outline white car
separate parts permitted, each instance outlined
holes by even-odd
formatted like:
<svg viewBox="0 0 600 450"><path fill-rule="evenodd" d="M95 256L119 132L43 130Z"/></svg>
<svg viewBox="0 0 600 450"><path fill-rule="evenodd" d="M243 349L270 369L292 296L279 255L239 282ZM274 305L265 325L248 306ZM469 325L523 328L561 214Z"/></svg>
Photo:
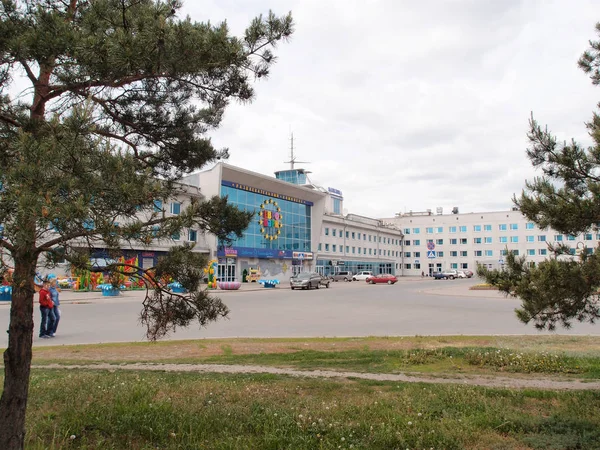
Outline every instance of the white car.
<svg viewBox="0 0 600 450"><path fill-rule="evenodd" d="M457 274L457 278L468 278L467 274L463 271L458 271Z"/></svg>
<svg viewBox="0 0 600 450"><path fill-rule="evenodd" d="M373 276L373 273L370 271L361 271L354 275L353 274L352 280L355 281L364 281L369 277Z"/></svg>

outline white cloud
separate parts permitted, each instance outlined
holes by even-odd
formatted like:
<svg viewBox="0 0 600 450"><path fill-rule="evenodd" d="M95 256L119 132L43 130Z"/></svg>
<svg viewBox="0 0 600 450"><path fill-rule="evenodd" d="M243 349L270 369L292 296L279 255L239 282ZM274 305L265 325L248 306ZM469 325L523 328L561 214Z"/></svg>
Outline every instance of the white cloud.
<svg viewBox="0 0 600 450"><path fill-rule="evenodd" d="M596 91L575 63L591 39L597 39L593 27L600 19L595 2L588 0L525 1L465 0L444 1L272 0L199 2L188 0L183 11L197 21L219 22L225 18L234 34L240 34L253 17L270 9L280 15L292 10L297 30L289 43L280 45L276 51L279 59L268 80L256 83L256 100L250 105L231 104L220 129L212 134L215 145L231 148L230 163L270 175L289 158L289 133L293 129L298 159L312 162L304 165L323 185L339 188L345 195L345 208L354 213L384 217L400 211L459 206L462 212L509 209L512 197L534 173L525 155L527 122L531 112L562 139L588 140L584 124L596 107Z"/></svg>

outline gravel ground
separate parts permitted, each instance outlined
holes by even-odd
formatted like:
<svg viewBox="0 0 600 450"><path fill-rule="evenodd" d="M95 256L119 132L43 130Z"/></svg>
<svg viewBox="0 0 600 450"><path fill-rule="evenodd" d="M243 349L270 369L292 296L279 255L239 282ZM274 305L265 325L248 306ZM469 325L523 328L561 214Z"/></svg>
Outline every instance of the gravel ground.
<svg viewBox="0 0 600 450"><path fill-rule="evenodd" d="M33 365L32 369L65 369L106 370L113 371L120 370L182 372L215 373L266 373L299 377L318 378L354 378L381 381L410 382L454 384L499 388L520 389L575 390L600 390L600 382L586 382L577 380L561 381L539 378L531 379L485 376L476 376L428 377L403 374L383 374L320 370L308 371L262 366L244 365L190 364L123 364L119 365L107 364L77 365L66 365L52 364L50 365Z"/></svg>

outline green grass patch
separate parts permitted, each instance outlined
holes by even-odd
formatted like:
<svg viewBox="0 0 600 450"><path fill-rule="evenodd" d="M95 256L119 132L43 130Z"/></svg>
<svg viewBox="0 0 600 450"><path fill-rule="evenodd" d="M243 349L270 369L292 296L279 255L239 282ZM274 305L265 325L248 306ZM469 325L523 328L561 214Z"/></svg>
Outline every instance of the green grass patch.
<svg viewBox="0 0 600 450"><path fill-rule="evenodd" d="M455 336L429 337L418 336L403 338L291 339L239 339L188 341L173 341L152 343L112 344L35 348L33 364L88 364L107 362L116 364L136 362L163 363L253 364L309 370L321 369L381 373L411 372L449 375L456 374L496 375L499 371L508 374L541 374L592 379L600 379L600 345L597 337L538 336L530 337L469 337Z"/></svg>
<svg viewBox="0 0 600 450"><path fill-rule="evenodd" d="M570 448L600 449L600 392L553 392L549 391L490 389L455 385L291 378L286 376L245 374L233 375L178 373L41 370L34 369L32 373L27 422L26 449L80 448L85 449L301 449L449 449Z"/></svg>

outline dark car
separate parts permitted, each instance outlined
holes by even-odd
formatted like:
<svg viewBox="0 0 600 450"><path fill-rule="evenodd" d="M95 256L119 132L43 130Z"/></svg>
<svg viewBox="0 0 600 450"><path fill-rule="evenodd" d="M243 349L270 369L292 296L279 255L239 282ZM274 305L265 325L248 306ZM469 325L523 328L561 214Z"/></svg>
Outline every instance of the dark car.
<svg viewBox="0 0 600 450"><path fill-rule="evenodd" d="M290 278L290 286L292 290L297 289L309 289L314 288L319 289L323 281L323 277L319 273L313 272L302 272Z"/></svg>
<svg viewBox="0 0 600 450"><path fill-rule="evenodd" d="M397 277L391 274L381 274L377 275L374 275L367 278L366 281L369 284L381 284L381 283L390 285L394 284L398 281Z"/></svg>

